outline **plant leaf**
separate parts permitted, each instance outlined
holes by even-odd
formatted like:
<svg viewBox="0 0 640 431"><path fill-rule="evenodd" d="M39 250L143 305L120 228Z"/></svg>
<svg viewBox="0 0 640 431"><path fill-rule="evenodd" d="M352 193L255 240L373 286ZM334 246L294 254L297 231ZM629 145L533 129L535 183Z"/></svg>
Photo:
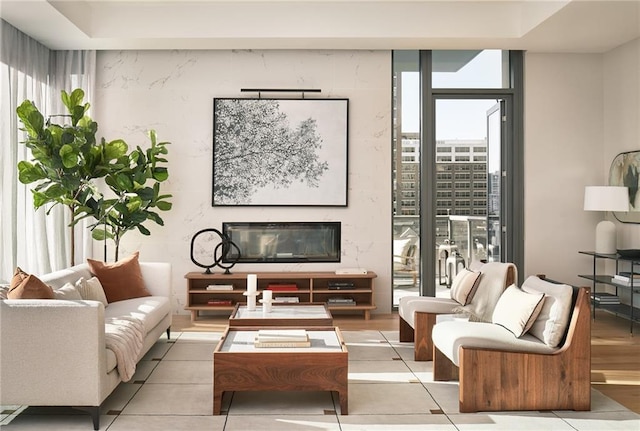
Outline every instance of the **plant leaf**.
<svg viewBox="0 0 640 431"><path fill-rule="evenodd" d="M20 182L24 184L28 184L40 180L45 179L46 175L42 168L27 161L20 161L18 165L19 176L18 177Z"/></svg>
<svg viewBox="0 0 640 431"><path fill-rule="evenodd" d="M118 173L120 174L117 174L115 179L117 187L121 190L127 191L129 192L133 190L133 184L131 180L127 175L123 173Z"/></svg>
<svg viewBox="0 0 640 431"><path fill-rule="evenodd" d="M151 232L146 228L142 225L138 225L137 227L140 232L141 233L146 236L149 236Z"/></svg>
<svg viewBox="0 0 640 431"><path fill-rule="evenodd" d="M121 139L117 139L107 143L103 143L104 147L104 153L105 161L116 160L125 155L128 150L128 146L125 141Z"/></svg>
<svg viewBox="0 0 640 431"><path fill-rule="evenodd" d="M48 202L49 202L49 200L45 194L41 192L35 191L33 191L33 194L34 208L38 209L39 208Z"/></svg>
<svg viewBox="0 0 640 431"><path fill-rule="evenodd" d="M16 110L19 118L25 127L25 129L30 137L37 137L41 133L44 126L44 119L42 115L32 103L31 101L25 100Z"/></svg>
<svg viewBox="0 0 640 431"><path fill-rule="evenodd" d="M172 208L172 204L169 202L164 201L160 201L156 203L157 208L163 211L167 211L171 209Z"/></svg>
<svg viewBox="0 0 640 431"><path fill-rule="evenodd" d="M109 239L113 239L113 234L107 231L103 228L97 228L92 231L92 237L94 240L101 241L105 240L105 238Z"/></svg>
<svg viewBox="0 0 640 431"><path fill-rule="evenodd" d="M168 179L168 172L167 168L157 167L153 170L153 178L158 181L162 182Z"/></svg>
<svg viewBox="0 0 640 431"><path fill-rule="evenodd" d="M72 168L78 166L78 154L70 144L66 144L61 147L59 154L61 158L63 166L66 168Z"/></svg>

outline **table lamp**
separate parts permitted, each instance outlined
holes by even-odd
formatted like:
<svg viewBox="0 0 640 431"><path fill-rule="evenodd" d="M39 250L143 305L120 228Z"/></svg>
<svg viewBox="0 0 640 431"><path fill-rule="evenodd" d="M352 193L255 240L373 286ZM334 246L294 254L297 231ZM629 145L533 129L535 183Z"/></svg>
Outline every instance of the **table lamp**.
<svg viewBox="0 0 640 431"><path fill-rule="evenodd" d="M629 203L628 188L621 186L586 186L584 198L584 211L608 211L627 212L629 209ZM614 254L617 252L616 241L616 228L614 223L608 220L604 220L598 223L596 229L595 252L605 254Z"/></svg>

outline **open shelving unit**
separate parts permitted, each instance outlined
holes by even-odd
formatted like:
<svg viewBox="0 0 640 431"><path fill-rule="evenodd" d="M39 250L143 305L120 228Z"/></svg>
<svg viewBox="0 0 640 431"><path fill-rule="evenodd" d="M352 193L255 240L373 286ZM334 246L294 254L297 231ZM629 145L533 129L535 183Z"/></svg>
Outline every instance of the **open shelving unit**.
<svg viewBox="0 0 640 431"><path fill-rule="evenodd" d="M274 299L280 297L297 297L300 303L327 303L329 298L346 297L354 299L355 305L328 305L329 310L363 312L365 320L370 319L370 312L376 308L374 297L374 280L377 276L375 272L369 271L365 274L337 274L333 272L251 272L257 275L258 293L271 285L286 284L295 284L298 289L285 291L273 290ZM187 282L187 304L184 309L191 312L191 320L195 321L198 317L200 312L211 311L223 311L231 313L237 303L246 303L247 272L240 272L229 274L207 274L200 272L190 272L185 275ZM353 288L336 290L328 288L332 282L353 282ZM215 284L233 285L233 290L207 290L207 286ZM214 305L208 303L213 300L228 301L228 304Z"/></svg>
<svg viewBox="0 0 640 431"><path fill-rule="evenodd" d="M640 322L640 309L633 306L634 300L634 294L640 293L640 280L635 287L632 276L630 284L621 283L616 281L612 275L606 274L599 274L597 270L597 263L598 259L615 260L615 274L617 274L622 270L621 265L625 266L624 270L633 273L640 270L640 259L636 259L624 258L615 253L611 254L597 253L593 251L579 251L579 253L593 257L593 270L592 274L580 274L579 277L592 281L592 291L591 291L593 310L593 317L595 320L595 309L599 308L630 320L630 332L633 333L633 326L634 322ZM630 305L624 304L599 304L595 299L598 284L613 286L617 295L620 290L629 290L630 296Z"/></svg>

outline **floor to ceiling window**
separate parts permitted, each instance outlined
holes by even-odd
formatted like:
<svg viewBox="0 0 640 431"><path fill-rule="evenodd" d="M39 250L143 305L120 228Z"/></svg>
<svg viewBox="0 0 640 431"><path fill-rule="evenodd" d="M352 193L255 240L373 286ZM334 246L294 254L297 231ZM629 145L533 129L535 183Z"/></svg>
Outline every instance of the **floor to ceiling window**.
<svg viewBox="0 0 640 431"><path fill-rule="evenodd" d="M521 259L521 202L513 190L521 188L522 182L516 168L521 157L522 140L520 136L521 112L520 78L518 72L522 56L507 51L485 50L481 51L394 51L393 209L393 304L397 305L399 298L406 295L448 295L447 288L459 270L481 261L511 261L517 264Z"/></svg>

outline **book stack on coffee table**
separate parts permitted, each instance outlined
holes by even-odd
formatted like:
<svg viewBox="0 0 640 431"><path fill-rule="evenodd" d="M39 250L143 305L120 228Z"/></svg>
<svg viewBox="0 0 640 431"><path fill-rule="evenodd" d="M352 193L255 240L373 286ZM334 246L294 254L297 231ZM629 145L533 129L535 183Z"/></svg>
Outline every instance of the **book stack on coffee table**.
<svg viewBox="0 0 640 431"><path fill-rule="evenodd" d="M255 347L259 348L288 347L310 347L311 345L307 331L303 329L260 329L255 340Z"/></svg>

